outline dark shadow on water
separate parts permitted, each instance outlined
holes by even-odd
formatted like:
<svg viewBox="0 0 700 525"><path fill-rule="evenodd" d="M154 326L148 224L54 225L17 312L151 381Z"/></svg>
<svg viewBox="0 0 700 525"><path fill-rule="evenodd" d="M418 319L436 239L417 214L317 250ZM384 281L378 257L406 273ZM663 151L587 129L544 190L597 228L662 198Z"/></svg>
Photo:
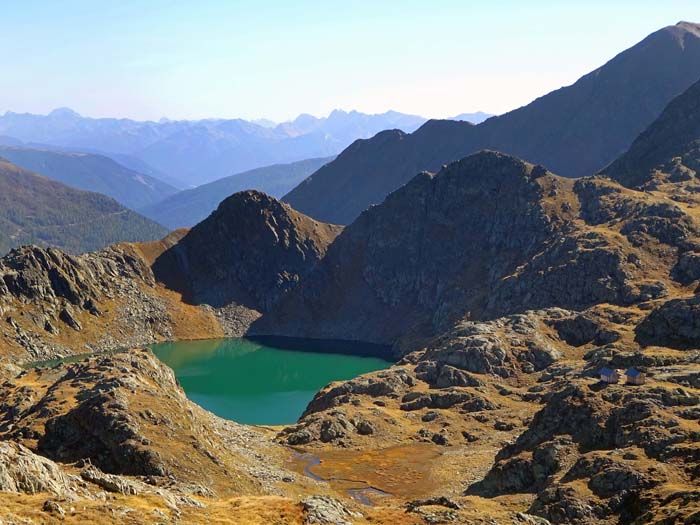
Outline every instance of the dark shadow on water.
<svg viewBox="0 0 700 525"><path fill-rule="evenodd" d="M263 345L286 350L338 354L367 357L374 357L393 362L395 361L391 346L378 344L343 340L317 339L312 339L278 336L265 336L246 336L245 339Z"/></svg>

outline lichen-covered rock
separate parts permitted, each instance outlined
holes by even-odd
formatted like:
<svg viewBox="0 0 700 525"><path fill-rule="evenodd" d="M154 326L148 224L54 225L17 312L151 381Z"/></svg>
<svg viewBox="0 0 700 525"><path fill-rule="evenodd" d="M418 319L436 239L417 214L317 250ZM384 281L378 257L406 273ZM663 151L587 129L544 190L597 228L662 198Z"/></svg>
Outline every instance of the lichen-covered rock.
<svg viewBox="0 0 700 525"><path fill-rule="evenodd" d="M81 472L81 476L84 480L95 484L107 491L117 493L124 495L138 495L143 492L142 485L130 480L116 475L106 474L102 472L93 465Z"/></svg>
<svg viewBox="0 0 700 525"><path fill-rule="evenodd" d="M0 443L0 491L18 492L27 494L48 493L61 496L67 496L74 493L74 482L62 470L56 463L46 458L39 456L20 444L6 441Z"/></svg>
<svg viewBox="0 0 700 525"><path fill-rule="evenodd" d="M307 407L302 417L317 412L349 402L353 396L365 395L372 397L380 397L390 395L398 395L406 391L415 384L416 380L412 374L404 368L394 367L392 369L362 376L336 385L331 385L317 393Z"/></svg>

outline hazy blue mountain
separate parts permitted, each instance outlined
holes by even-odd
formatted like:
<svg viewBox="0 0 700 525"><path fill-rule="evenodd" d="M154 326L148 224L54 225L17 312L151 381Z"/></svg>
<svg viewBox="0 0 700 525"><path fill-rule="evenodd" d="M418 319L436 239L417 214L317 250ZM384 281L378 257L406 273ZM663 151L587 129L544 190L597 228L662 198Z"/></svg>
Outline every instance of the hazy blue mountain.
<svg viewBox="0 0 700 525"><path fill-rule="evenodd" d="M141 159L130 155L110 152L106 152L87 147L78 149L74 148L33 142L25 142L15 138L4 135L0 135L0 146L10 146L30 149L56 151L74 153L89 153L108 157L130 170L150 176L172 186L177 189L183 189L182 184L165 174L157 170Z"/></svg>
<svg viewBox="0 0 700 525"><path fill-rule="evenodd" d="M0 146L0 155L16 165L78 189L100 193L113 198L124 206L135 209L160 201L176 192L176 188L150 176L130 170L111 159L101 155Z"/></svg>
<svg viewBox="0 0 700 525"><path fill-rule="evenodd" d="M491 114L480 111L477 112L469 113L463 113L454 117L450 118L449 120L461 121L465 121L474 124L479 124L492 117L496 115Z"/></svg>
<svg viewBox="0 0 700 525"><path fill-rule="evenodd" d="M297 136L312 133L323 133L338 137L344 136L348 137L353 136L357 138L368 138L380 131L387 129L400 129L406 132L417 129L427 120L421 117L390 111L376 115L369 115L355 111L347 112L340 110L334 110L327 118L319 118L306 114L299 115L295 120L277 125L277 129L282 131L291 136Z"/></svg>
<svg viewBox="0 0 700 525"><path fill-rule="evenodd" d="M281 164L258 168L223 178L196 188L179 192L157 203L138 210L144 215L172 229L193 226L208 217L226 197L238 192L248 190L258 190L276 198L283 196L299 183L322 166L333 160L334 156L316 159L309 159L289 164Z"/></svg>
<svg viewBox="0 0 700 525"><path fill-rule="evenodd" d="M335 155L358 138L369 138L381 130L398 128L410 133L426 122L424 118L391 111L376 115L369 115L354 111L348 112L337 110L324 118L302 115L293 121L272 126L271 121L251 122L239 119L213 119L194 121L172 121L164 118L158 122L108 118L86 118L67 108L60 108L47 115L22 114L9 112L0 117L0 134L28 143L92 152L99 152L136 169L137 163L122 160L124 155L150 165L155 172L146 174L157 177L181 187L193 187L231 174L274 164Z"/></svg>
<svg viewBox="0 0 700 525"><path fill-rule="evenodd" d="M162 226L124 207L109 197L96 193L79 190L31 172L0 158L0 255L13 248L25 244L36 244L42 246L55 246L72 253L77 253L96 250L113 243L125 241L145 241L159 239L169 232Z"/></svg>
<svg viewBox="0 0 700 525"><path fill-rule="evenodd" d="M0 135L0 145L7 146L19 146L23 145L23 142L13 137L11 137L4 135Z"/></svg>
<svg viewBox="0 0 700 525"><path fill-rule="evenodd" d="M556 90L523 107L476 125L466 122L430 120L411 135L396 130L383 132L369 140L357 141L339 155L336 160L321 169L287 195L284 199L300 212L325 222L348 224L371 205L380 203L391 192L405 184L418 173L425 170L435 172L443 165L482 149L501 151L544 166L560 175L575 177L594 174L626 150L637 136L655 120L669 102L700 78L700 25L682 22L659 30L570 86Z"/></svg>
<svg viewBox="0 0 700 525"><path fill-rule="evenodd" d="M178 190L185 189L182 182L152 167L148 163L141 159L132 155L115 153L103 152L96 150L85 150L81 151L69 150L75 152L91 153L108 157L130 170L147 175L164 183Z"/></svg>
<svg viewBox="0 0 700 525"><path fill-rule="evenodd" d="M253 123L260 126L267 128L272 128L277 127L278 123L268 119L262 118L258 118L260 119L255 119L251 121Z"/></svg>

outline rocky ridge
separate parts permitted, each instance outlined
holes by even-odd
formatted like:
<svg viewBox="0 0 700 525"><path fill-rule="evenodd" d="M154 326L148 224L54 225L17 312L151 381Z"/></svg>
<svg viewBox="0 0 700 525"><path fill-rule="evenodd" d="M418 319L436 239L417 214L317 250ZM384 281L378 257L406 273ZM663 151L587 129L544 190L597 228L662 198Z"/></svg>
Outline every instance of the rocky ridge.
<svg viewBox="0 0 700 525"><path fill-rule="evenodd" d="M531 309L557 307L579 311L603 302L623 307L686 292L688 286L673 279L686 258L697 250L700 224L693 210L661 193L655 195L632 190L601 176L575 180L559 178L544 169L496 152L481 152L443 168L438 174L423 173L388 197L384 204L370 208L340 234L318 267L266 316L254 324L251 330L304 337L354 339L396 345L398 355L419 347L427 339L445 332L462 319L489 320Z"/></svg>
<svg viewBox="0 0 700 525"><path fill-rule="evenodd" d="M0 260L0 334L7 349L25 361L49 359L74 353L109 350L128 345L138 345L172 337L172 321L166 305L154 292L155 282L152 272L141 257L128 245L110 247L102 251L80 256L72 256L53 248L45 249L33 246L16 249Z"/></svg>

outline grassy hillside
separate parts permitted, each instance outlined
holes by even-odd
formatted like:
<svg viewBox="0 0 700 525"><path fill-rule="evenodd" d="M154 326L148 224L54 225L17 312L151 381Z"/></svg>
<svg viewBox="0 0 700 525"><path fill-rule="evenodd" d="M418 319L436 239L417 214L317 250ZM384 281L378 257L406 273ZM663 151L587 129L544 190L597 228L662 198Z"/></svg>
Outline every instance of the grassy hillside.
<svg viewBox="0 0 700 525"><path fill-rule="evenodd" d="M43 246L56 246L73 253L95 250L115 242L126 241L141 241L157 239L168 233L163 226L125 208L112 199L101 194L77 190L14 165L5 159L0 159L0 255L13 248L25 244L37 244Z"/></svg>
<svg viewBox="0 0 700 525"><path fill-rule="evenodd" d="M50 150L0 146L0 155L17 165L55 180L82 190L98 192L113 198L125 206L135 209L160 201L177 191L174 187L148 175L131 170L105 156L93 154L65 152Z"/></svg>

